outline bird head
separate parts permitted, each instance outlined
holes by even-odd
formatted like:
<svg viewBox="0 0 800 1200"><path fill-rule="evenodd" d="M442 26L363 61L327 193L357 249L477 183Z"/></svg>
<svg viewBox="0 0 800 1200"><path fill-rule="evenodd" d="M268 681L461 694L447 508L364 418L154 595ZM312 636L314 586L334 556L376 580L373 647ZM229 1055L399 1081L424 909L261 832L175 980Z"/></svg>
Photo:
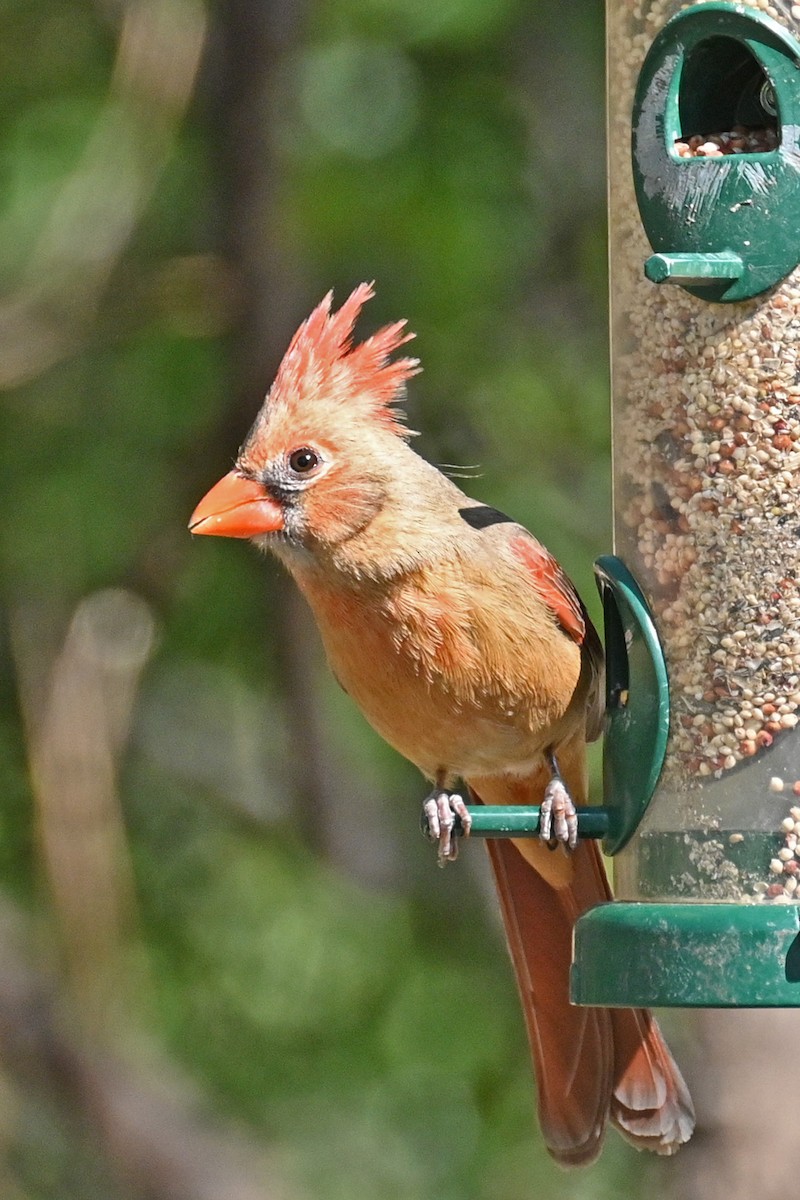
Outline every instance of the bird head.
<svg viewBox="0 0 800 1200"><path fill-rule="evenodd" d="M406 332L403 321L386 326L362 343L353 345L352 331L363 304L374 295L372 284L361 283L335 313L331 311L332 293L328 294L295 333L271 388L231 472L224 476L205 496L192 514L189 527L192 533L254 539L268 548L335 546L362 530L382 508L386 484L386 463L410 434L397 407L404 397L405 381L418 370L418 360L406 357L391 360L392 353L415 335Z"/></svg>

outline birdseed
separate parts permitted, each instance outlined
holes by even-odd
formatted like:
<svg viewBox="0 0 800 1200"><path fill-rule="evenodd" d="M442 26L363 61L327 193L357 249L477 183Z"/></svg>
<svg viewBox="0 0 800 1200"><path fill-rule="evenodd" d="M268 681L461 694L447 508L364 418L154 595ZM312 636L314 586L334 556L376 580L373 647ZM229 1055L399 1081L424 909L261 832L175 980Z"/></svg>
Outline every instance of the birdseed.
<svg viewBox="0 0 800 1200"><path fill-rule="evenodd" d="M709 135L694 134L687 139L679 138L674 143L674 152L680 157L719 157L738 154L768 153L776 149L778 142L778 134L774 128L753 128L737 125L733 130Z"/></svg>

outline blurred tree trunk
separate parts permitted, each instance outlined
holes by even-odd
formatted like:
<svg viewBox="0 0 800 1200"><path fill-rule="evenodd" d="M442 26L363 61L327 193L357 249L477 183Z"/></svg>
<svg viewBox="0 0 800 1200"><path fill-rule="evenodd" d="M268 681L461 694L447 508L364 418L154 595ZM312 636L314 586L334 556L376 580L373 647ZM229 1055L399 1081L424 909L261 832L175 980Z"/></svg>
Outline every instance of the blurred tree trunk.
<svg viewBox="0 0 800 1200"><path fill-rule="evenodd" d="M234 392L219 439L230 463L230 448L243 440L294 330L306 313L309 288L303 285L303 265L288 246L279 217L282 180L279 143L290 98L288 94L289 65L297 47L306 8L302 0L225 0L216 6L208 80L212 118L215 124L221 196L221 248L238 275L242 309L233 352ZM284 697L291 743L286 752L292 779L291 805L303 838L316 850L351 873L381 883L391 872L381 828L379 807L353 799L351 783L337 767L335 748L325 712L326 676L319 639L306 605L291 581L274 569L265 572L268 606L264 613L265 629L273 630L275 659ZM364 809L364 820L355 839L345 815L356 803Z"/></svg>
<svg viewBox="0 0 800 1200"><path fill-rule="evenodd" d="M282 179L278 144L287 106L287 66L297 49L306 6L303 0L223 0L215 6L210 36L211 51L207 73L207 89L217 161L220 196L220 246L237 272L242 307L234 348L234 392L228 412L230 442L243 439L304 307L299 277L301 266L285 244L285 234L279 224L279 195Z"/></svg>
<svg viewBox="0 0 800 1200"><path fill-rule="evenodd" d="M604 271L604 260L587 261L587 250L604 220L606 183L604 79L604 53L601 21L587 21L587 5L564 5L558 0L539 0L537 19L520 21L513 53L527 131L528 158L523 166L536 219L537 239L530 254L525 275L525 302L530 328L549 327L555 336L566 331L577 335L584 346L599 345L607 337L603 281L589 276L587 266ZM582 68L576 76L575 57L580 47ZM578 153L564 155L565 146L580 148Z"/></svg>

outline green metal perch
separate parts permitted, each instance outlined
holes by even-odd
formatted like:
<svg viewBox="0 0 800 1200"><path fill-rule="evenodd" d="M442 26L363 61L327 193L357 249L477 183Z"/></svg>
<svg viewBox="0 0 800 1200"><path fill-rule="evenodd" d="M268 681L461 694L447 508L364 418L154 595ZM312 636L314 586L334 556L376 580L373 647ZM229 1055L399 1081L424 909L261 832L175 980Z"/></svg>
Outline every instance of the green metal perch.
<svg viewBox="0 0 800 1200"><path fill-rule="evenodd" d="M508 806L482 805L467 808L472 820L471 837L533 837L539 834L540 806ZM609 829L609 811L603 806L577 807L578 837L602 839L607 836ZM455 830L459 835L463 832L460 820L456 818ZM426 822L423 817L423 832L427 833Z"/></svg>

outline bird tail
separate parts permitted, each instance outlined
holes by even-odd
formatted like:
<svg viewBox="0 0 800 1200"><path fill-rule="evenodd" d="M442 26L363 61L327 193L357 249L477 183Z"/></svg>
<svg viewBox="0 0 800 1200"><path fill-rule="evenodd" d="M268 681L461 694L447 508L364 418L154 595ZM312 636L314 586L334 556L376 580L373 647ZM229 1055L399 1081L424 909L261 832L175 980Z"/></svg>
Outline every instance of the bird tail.
<svg viewBox="0 0 800 1200"><path fill-rule="evenodd" d="M572 855L551 851L534 839L516 842L496 838L487 842L530 1043L537 1084L539 1120L549 1153L563 1166L589 1165L599 1155L609 1119L632 1145L664 1155L672 1154L692 1135L694 1112L688 1089L651 1013L641 1009L613 1009L571 1006L568 996L574 922L585 910L612 898L599 849L595 842L581 842ZM535 803L531 796L541 797L540 779L477 781L476 798L489 803Z"/></svg>

